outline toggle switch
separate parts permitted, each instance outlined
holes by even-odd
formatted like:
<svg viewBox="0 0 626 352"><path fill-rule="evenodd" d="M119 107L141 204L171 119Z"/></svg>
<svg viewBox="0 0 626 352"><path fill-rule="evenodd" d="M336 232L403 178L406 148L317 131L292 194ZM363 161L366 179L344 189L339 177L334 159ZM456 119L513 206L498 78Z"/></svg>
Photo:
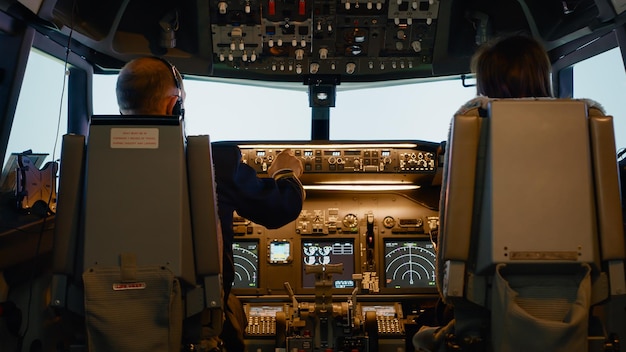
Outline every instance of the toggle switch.
<svg viewBox="0 0 626 352"><path fill-rule="evenodd" d="M225 1L220 1L218 4L218 12L223 15L227 13L227 9L228 5Z"/></svg>

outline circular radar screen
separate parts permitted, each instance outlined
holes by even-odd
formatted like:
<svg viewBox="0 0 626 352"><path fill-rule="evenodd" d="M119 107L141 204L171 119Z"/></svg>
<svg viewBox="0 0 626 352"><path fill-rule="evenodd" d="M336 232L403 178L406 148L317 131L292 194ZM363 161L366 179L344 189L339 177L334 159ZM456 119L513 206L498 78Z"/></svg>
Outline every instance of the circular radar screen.
<svg viewBox="0 0 626 352"><path fill-rule="evenodd" d="M392 288L428 288L435 287L435 254L433 246L431 242L427 240L391 240L385 242L385 255L384 259L385 269L385 287Z"/></svg>
<svg viewBox="0 0 626 352"><path fill-rule="evenodd" d="M235 276L233 284L233 288L258 288L258 269L259 265L258 250L258 242L244 242L242 241L233 243L233 248L235 272Z"/></svg>

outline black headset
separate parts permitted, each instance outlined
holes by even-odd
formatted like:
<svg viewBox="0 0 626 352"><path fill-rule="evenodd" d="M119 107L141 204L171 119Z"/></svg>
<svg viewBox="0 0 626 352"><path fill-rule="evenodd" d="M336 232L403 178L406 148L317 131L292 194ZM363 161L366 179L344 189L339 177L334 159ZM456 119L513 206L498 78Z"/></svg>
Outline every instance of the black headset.
<svg viewBox="0 0 626 352"><path fill-rule="evenodd" d="M175 85L178 91L178 98L172 110L172 115L184 117L184 113L185 111L183 102L182 91L182 84L179 77L182 77L176 67L164 58L158 57L153 57L163 62L168 68L171 72L173 76Z"/></svg>

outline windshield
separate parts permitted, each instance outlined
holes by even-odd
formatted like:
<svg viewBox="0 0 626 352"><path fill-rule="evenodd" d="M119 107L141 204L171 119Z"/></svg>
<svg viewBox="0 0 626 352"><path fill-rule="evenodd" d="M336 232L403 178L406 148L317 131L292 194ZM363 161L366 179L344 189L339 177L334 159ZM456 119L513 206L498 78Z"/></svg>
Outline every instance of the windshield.
<svg viewBox="0 0 626 352"><path fill-rule="evenodd" d="M438 142L446 140L450 119L459 106L475 95L475 87L463 87L459 78L397 85L392 82L379 82L374 88L359 88L346 83L337 87L336 107L330 108L330 140L420 140ZM209 134L212 141L235 140L310 140L312 111L309 105L307 88L301 84L293 84L292 89L280 89L238 84L185 79L187 98L185 102L187 131L189 135ZM31 149L36 153L46 153L56 159L60 153L60 137L66 132L66 115L67 93L63 94L64 86L64 66L62 62L34 51L30 55L4 161L12 153ZM626 79L619 49L617 48L574 65L575 97L593 98L602 104L609 114L613 115L617 150L626 147L626 110L622 96ZM115 92L116 75L94 75L93 104L95 114L118 114Z"/></svg>
<svg viewBox="0 0 626 352"><path fill-rule="evenodd" d="M460 79L441 81L352 89L349 83L337 87L336 107L330 108L330 128L329 135L331 140L422 140L438 142L446 139L451 116L459 106L475 95L474 87L463 87ZM301 84L294 84L292 89L271 88L247 85L184 79L186 93L185 110L186 129L188 134L210 134L212 141L231 140L311 140L311 113L307 88ZM94 79L94 114L118 114L115 97L115 76L98 75Z"/></svg>

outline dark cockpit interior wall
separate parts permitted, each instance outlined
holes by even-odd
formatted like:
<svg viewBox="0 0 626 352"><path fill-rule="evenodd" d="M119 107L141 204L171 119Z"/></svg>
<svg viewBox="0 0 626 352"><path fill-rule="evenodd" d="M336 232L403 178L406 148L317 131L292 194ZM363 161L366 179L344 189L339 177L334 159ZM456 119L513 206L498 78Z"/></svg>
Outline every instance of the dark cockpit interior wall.
<svg viewBox="0 0 626 352"><path fill-rule="evenodd" d="M322 347L356 351L412 351L411 337L422 323L436 323L439 293L435 285L435 246L439 225L439 203L446 143L420 140L331 141L328 123L337 91L397 84L407 81L455 79L471 84L470 59L477 46L492 38L517 31L531 34L545 45L554 68L553 84L558 97L573 97L572 64L615 47L626 48L624 1L610 0L192 0L178 1L156 0L52 0L30 1L0 0L0 154L4 159L26 64L31 47L68 65L68 133L87 135L93 109L92 84L94 74L116 74L127 61L145 55L164 57L190 79L245 82L251 85L308 90L312 129L310 141L228 141L241 147L244 161L264 176L279 150L291 148L304 164L303 182L308 194L299 219L278 229L268 229L236 214L233 226L236 276L232 292L242 301L250 323L244 334L250 350L270 351L279 345L300 351L320 351ZM47 292L54 228L54 213L44 220L32 212L14 212L14 195L1 198L0 226L0 350L26 350L52 341L61 349L71 345L74 332L61 331L51 311L31 312L29 292ZM32 324L23 332L14 307L4 303L13 300L20 314L27 314ZM34 298L34 306L45 307L50 304L43 294ZM271 125L271 113L262 115ZM318 314L323 319L306 320ZM319 334L320 324L328 330ZM49 345L37 350L51 350Z"/></svg>

